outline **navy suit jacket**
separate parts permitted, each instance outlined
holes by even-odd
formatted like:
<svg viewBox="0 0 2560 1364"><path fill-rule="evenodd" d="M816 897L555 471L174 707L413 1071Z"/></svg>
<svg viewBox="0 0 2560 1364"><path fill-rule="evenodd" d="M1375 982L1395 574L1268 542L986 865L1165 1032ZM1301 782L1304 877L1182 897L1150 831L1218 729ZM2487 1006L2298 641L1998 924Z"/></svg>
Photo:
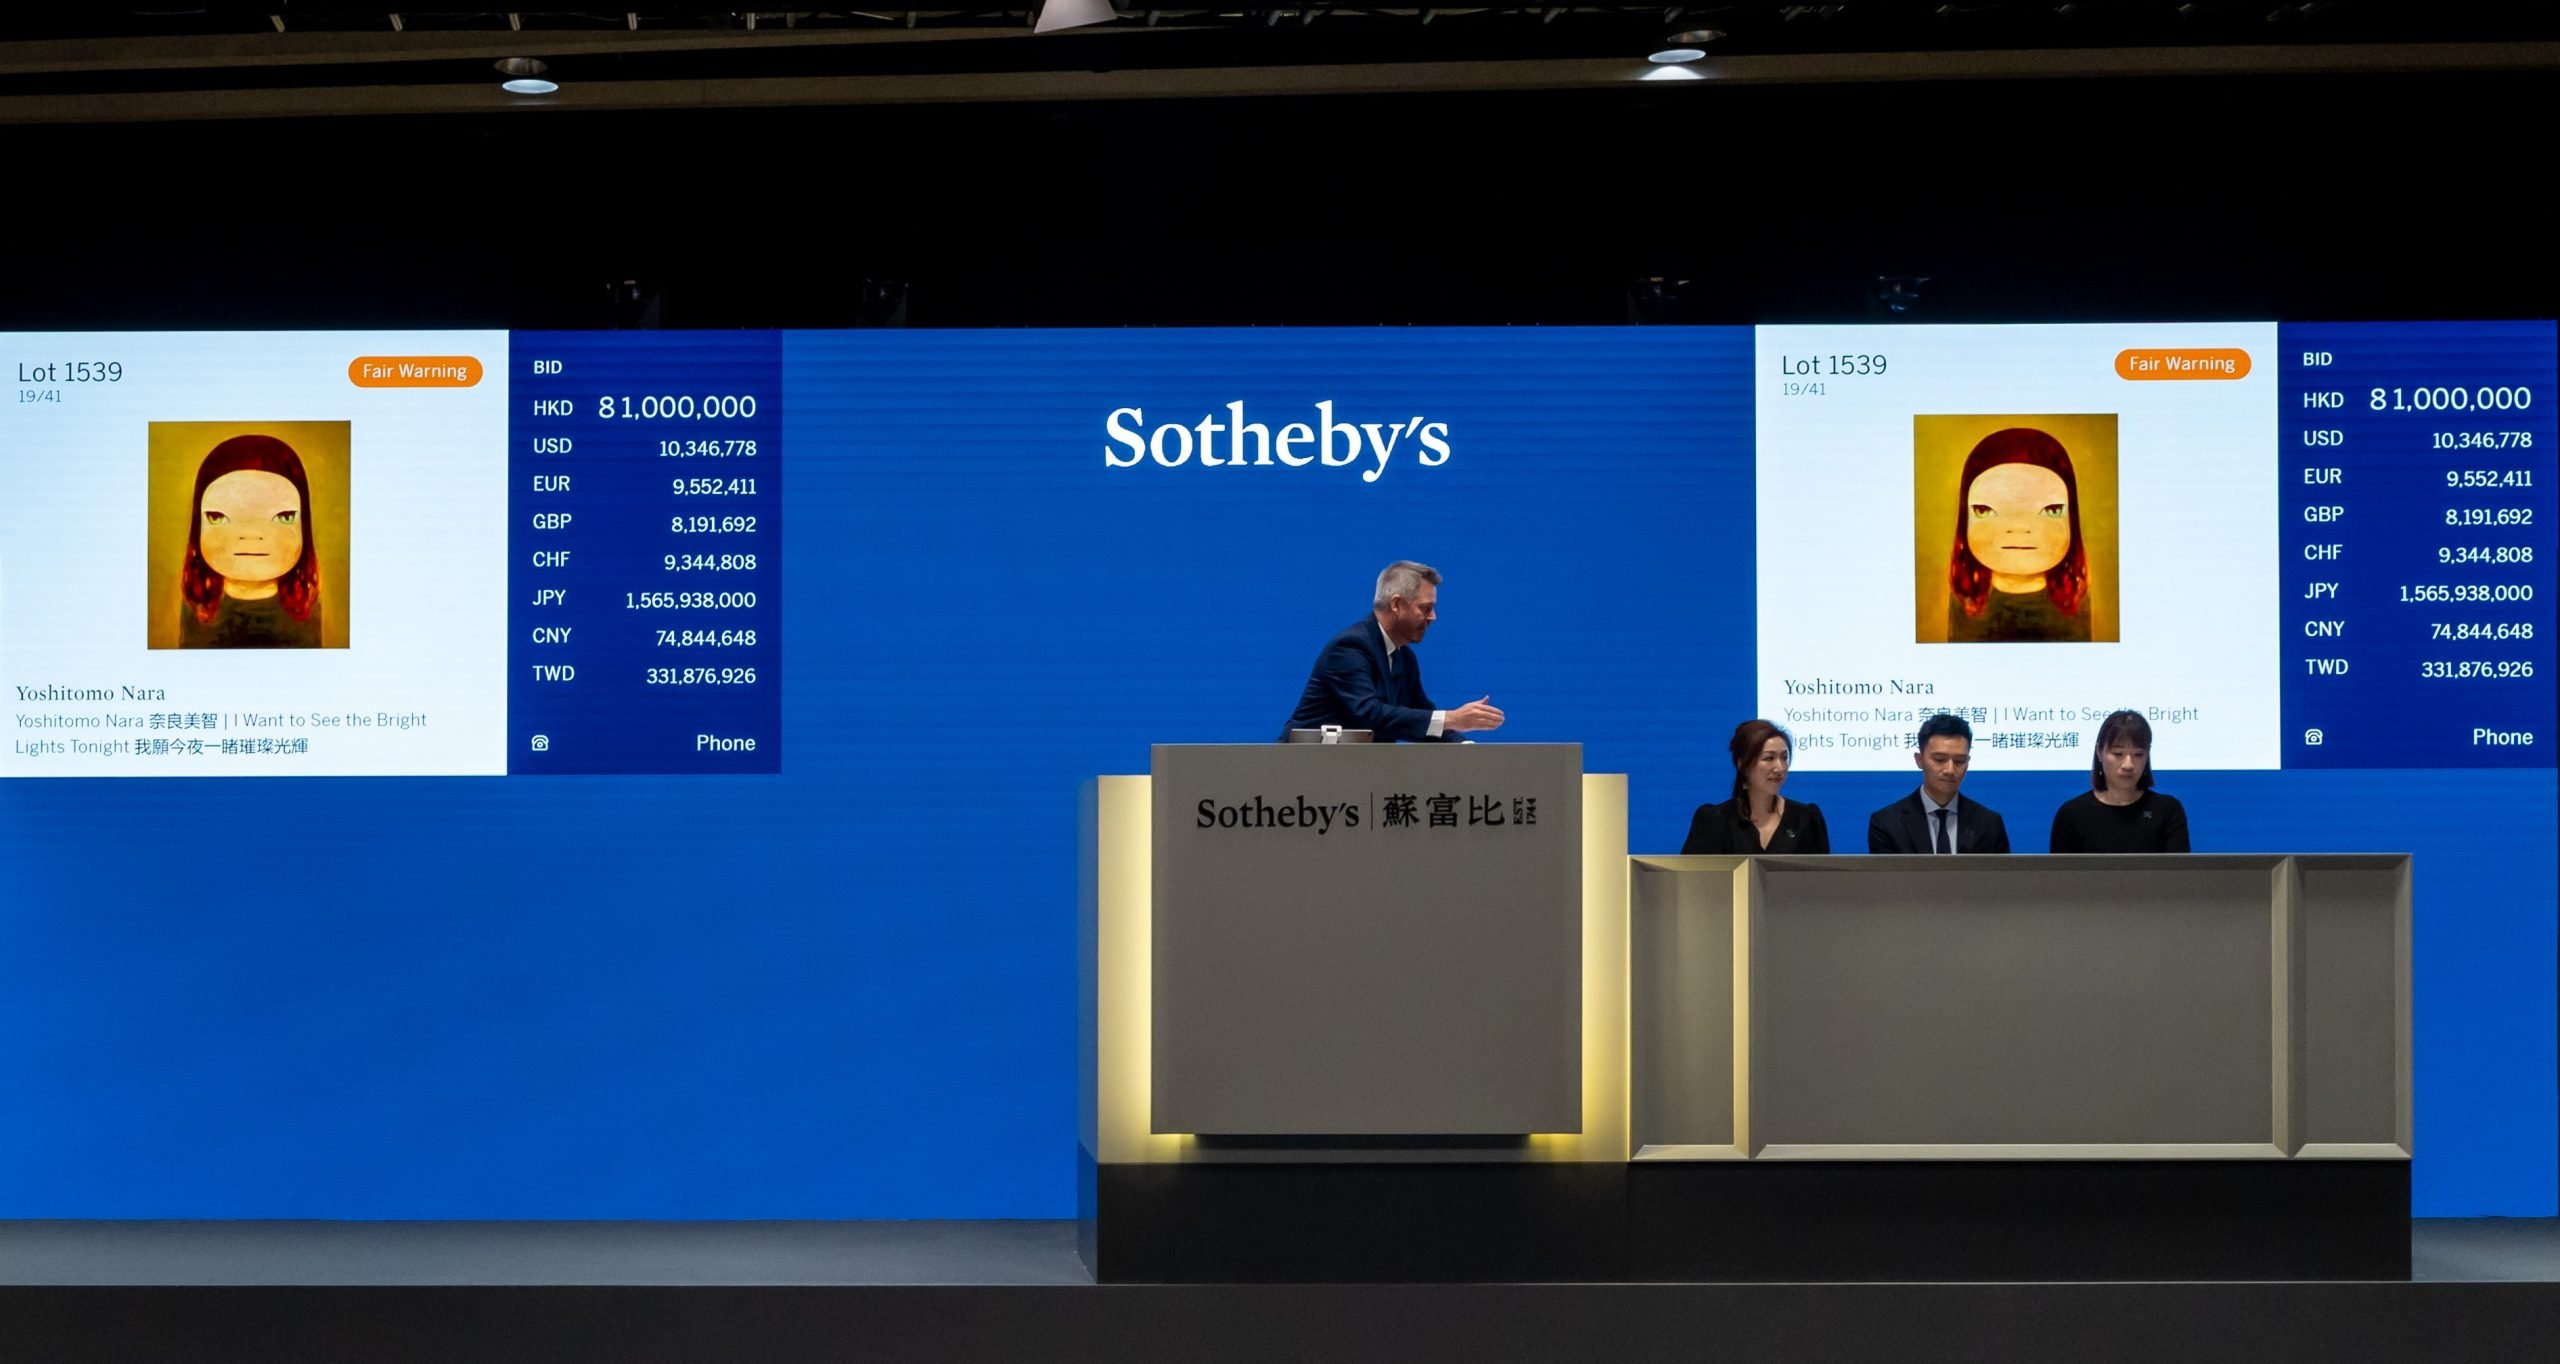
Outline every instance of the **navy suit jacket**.
<svg viewBox="0 0 2560 1364"><path fill-rule="evenodd" d="M1870 823L1869 847L1870 853L1927 854L1934 852L1931 824L1918 791L1872 814ZM1960 797L1956 809L1956 853L1961 854L2005 854L2012 851L2003 820L1997 812L1968 797Z"/></svg>
<svg viewBox="0 0 2560 1364"><path fill-rule="evenodd" d="M1371 731L1376 741L1432 741L1427 732L1435 706L1423 688L1416 651L1409 646L1397 651L1391 672L1385 638L1373 616L1345 629L1325 646L1280 737L1285 740L1290 729L1312 729L1328 724ZM1456 742L1463 736L1443 733L1439 741Z"/></svg>

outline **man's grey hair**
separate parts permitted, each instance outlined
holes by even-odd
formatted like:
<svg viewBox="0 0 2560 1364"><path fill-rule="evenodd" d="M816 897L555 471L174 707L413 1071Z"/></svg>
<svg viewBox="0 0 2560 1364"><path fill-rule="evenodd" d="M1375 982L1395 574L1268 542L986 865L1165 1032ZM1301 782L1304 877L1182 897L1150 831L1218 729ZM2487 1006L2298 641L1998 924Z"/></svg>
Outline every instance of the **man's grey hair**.
<svg viewBox="0 0 2560 1364"><path fill-rule="evenodd" d="M1394 597L1402 596L1409 602L1414 600L1425 583L1436 585L1442 582L1442 575L1434 568L1415 561L1398 561L1388 566L1378 577L1372 605L1378 609L1385 609Z"/></svg>

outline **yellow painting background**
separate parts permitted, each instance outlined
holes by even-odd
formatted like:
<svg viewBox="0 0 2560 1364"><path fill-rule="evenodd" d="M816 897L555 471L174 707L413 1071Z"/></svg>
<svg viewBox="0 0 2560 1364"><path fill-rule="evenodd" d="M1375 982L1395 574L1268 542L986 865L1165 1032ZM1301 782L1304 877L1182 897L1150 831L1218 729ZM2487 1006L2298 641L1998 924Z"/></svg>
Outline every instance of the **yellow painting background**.
<svg viewBox="0 0 2560 1364"><path fill-rule="evenodd" d="M1956 486L1967 457L1984 436L2013 427L2033 427L2052 435L2070 455L2078 491L2081 533L2089 574L2089 611L2092 642L2115 642L2119 639L2118 552L2118 416L2107 414L1916 415L1914 419L1914 531L1915 641L1922 643L1946 643L1949 596L1948 568L1961 490Z"/></svg>
<svg viewBox="0 0 2560 1364"><path fill-rule="evenodd" d="M244 434L268 435L289 444L301 459L310 491L309 536L319 556L323 648L349 647L348 580L350 505L351 424L345 421L283 422L151 422L148 427L148 648L175 649L179 641L180 580L193 504L194 480L205 456L222 441Z"/></svg>

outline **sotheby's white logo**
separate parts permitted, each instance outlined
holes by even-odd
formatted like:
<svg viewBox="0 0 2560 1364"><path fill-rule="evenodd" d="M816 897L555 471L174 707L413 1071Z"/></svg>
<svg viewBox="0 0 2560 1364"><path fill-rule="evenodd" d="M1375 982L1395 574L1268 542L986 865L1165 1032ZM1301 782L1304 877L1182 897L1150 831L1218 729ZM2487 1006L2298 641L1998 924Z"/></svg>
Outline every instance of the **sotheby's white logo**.
<svg viewBox="0 0 2560 1364"><path fill-rule="evenodd" d="M1268 466L1345 468L1365 464L1360 476L1363 482L1376 482L1400 453L1410 455L1421 468L1437 468L1450 458L1449 424L1417 416L1390 422L1337 421L1334 401L1315 403L1315 422L1289 422L1275 426L1248 419L1243 401L1226 403L1223 420L1215 412L1190 423L1166 422L1149 427L1144 408L1116 408L1106 419L1108 443L1103 452L1107 468L1130 469L1148 461L1169 469L1197 462L1198 467Z"/></svg>

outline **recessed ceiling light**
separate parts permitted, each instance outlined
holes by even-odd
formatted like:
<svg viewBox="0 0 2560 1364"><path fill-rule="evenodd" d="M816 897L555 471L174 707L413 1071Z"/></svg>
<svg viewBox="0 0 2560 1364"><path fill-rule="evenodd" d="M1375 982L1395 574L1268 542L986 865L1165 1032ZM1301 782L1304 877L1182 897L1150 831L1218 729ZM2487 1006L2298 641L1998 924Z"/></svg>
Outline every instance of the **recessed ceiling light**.
<svg viewBox="0 0 2560 1364"><path fill-rule="evenodd" d="M1708 28L1676 32L1665 39L1660 48L1650 54L1649 61L1661 65L1694 63L1704 58L1706 45L1726 36L1724 31Z"/></svg>
<svg viewBox="0 0 2560 1364"><path fill-rule="evenodd" d="M497 61L494 66L506 79L502 81L502 89L511 93L527 95L544 95L556 92L559 87L557 83L547 78L548 64L533 57L511 57Z"/></svg>

